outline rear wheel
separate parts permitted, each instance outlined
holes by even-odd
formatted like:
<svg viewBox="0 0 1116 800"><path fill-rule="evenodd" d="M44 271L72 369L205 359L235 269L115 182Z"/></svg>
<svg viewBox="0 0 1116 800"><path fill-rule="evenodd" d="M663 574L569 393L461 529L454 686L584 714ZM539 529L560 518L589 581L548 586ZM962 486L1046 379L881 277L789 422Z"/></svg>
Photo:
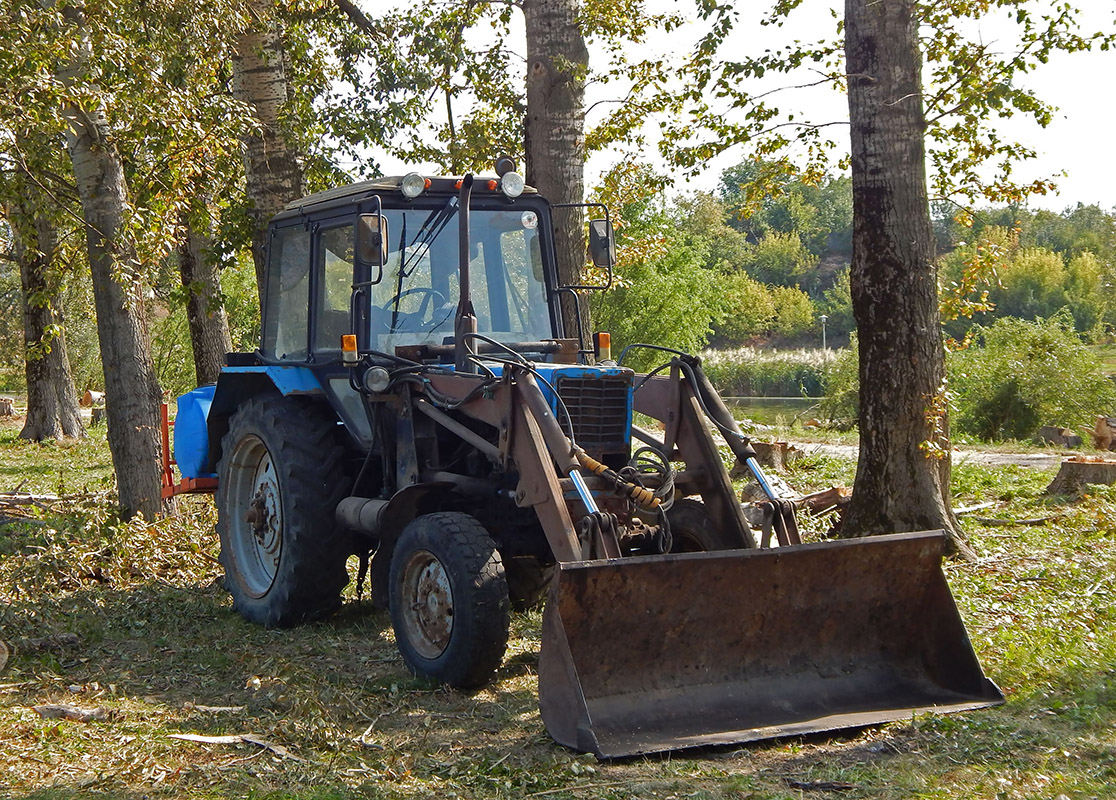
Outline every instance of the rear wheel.
<svg viewBox="0 0 1116 800"><path fill-rule="evenodd" d="M348 580L345 562L350 549L346 535L334 520L334 511L344 492L341 448L336 442L336 421L310 404L285 397L250 398L231 419L229 430L222 441L217 499L221 560L235 608L247 620L270 627L286 627L330 613L341 604L340 592Z"/></svg>
<svg viewBox="0 0 1116 800"><path fill-rule="evenodd" d="M731 532L719 529L706 509L703 501L687 498L676 501L667 513L672 537L671 553L702 552L742 548L748 546L745 542L739 541Z"/></svg>
<svg viewBox="0 0 1116 800"><path fill-rule="evenodd" d="M458 512L441 512L420 516L405 527L395 547L390 568L390 611L398 648L414 673L459 688L474 688L486 683L503 659L509 631L509 595L502 562L492 537L474 517Z"/></svg>

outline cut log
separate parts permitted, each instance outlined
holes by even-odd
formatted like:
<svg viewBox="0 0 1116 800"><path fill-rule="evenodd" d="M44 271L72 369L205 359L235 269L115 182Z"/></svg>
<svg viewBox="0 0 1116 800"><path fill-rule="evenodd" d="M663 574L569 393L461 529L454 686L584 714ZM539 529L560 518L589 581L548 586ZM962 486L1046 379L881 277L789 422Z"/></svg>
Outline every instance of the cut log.
<svg viewBox="0 0 1116 800"><path fill-rule="evenodd" d="M1057 474L1045 491L1046 495L1078 495L1086 484L1111 485L1116 483L1116 461L1097 457L1088 457L1080 456L1064 460Z"/></svg>
<svg viewBox="0 0 1116 800"><path fill-rule="evenodd" d="M100 392L87 389L83 395L80 404L84 407L91 407L103 404L105 396L104 392Z"/></svg>
<svg viewBox="0 0 1116 800"><path fill-rule="evenodd" d="M1055 426L1042 426L1039 430L1037 436L1038 442L1044 444L1050 444L1060 447L1065 447L1069 448L1080 447L1082 443L1082 437L1076 434L1072 429Z"/></svg>

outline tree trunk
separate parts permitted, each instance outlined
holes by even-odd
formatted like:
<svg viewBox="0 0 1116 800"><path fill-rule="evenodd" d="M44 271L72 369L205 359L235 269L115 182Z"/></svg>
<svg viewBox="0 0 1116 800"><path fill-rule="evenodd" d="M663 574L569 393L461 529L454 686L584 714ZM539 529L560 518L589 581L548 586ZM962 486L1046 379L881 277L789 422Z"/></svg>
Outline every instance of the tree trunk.
<svg viewBox="0 0 1116 800"><path fill-rule="evenodd" d="M198 386L216 382L227 354L232 348L227 316L223 305L218 272L210 257L211 240L197 229L185 215L178 250L179 269L183 286L187 293L187 311L197 382Z"/></svg>
<svg viewBox="0 0 1116 800"><path fill-rule="evenodd" d="M289 203L303 195L303 174L297 155L284 136L279 119L281 110L288 98L284 48L280 29L265 0L252 0L249 7L258 23L239 37L232 63L234 96L252 109L259 129L245 140L246 191L252 206L252 216L255 223L252 248L260 298L263 294L268 221Z"/></svg>
<svg viewBox="0 0 1116 800"><path fill-rule="evenodd" d="M584 133L584 86L588 65L588 52L578 24L579 0L524 0L523 9L525 20L528 69L526 83L527 114L525 125L525 178L552 203L581 203L584 199L585 138ZM555 213L555 238L559 283L565 285L583 284L583 268L586 262L584 220L580 210L557 209ZM577 335L577 306L581 311L581 332L586 338L591 329L588 304L583 296L576 303L567 295L563 300L563 320L567 337Z"/></svg>
<svg viewBox="0 0 1116 800"><path fill-rule="evenodd" d="M159 425L160 392L151 357L149 337L144 318L142 287L136 253L124 229L129 202L123 164L111 135L106 113L102 107L83 108L71 104L62 110L69 125L66 137L84 217L108 413L108 441L113 460L122 514L126 519L138 513L150 520L161 509L161 439ZM65 19L83 33L84 50L59 69L59 77L65 85L88 79L83 73L91 52L82 10L71 6L64 9Z"/></svg>
<svg viewBox="0 0 1116 800"><path fill-rule="evenodd" d="M53 263L58 237L54 221L33 202L13 210L9 217L13 230L20 269L23 298L23 318L26 347L25 368L27 387L27 415L19 438L37 441L67 437L80 439L85 435L67 353L62 314L59 302L61 282ZM46 199L32 195L36 201Z"/></svg>
<svg viewBox="0 0 1116 800"><path fill-rule="evenodd" d="M953 551L964 550L948 500L950 460L943 346L940 330L934 246L925 178L924 120L920 77L921 62L914 0L846 0L845 43L849 90L854 221L851 283L853 308L858 330L860 377L860 453L852 500L845 519L844 533L851 536L939 528L947 531Z"/></svg>

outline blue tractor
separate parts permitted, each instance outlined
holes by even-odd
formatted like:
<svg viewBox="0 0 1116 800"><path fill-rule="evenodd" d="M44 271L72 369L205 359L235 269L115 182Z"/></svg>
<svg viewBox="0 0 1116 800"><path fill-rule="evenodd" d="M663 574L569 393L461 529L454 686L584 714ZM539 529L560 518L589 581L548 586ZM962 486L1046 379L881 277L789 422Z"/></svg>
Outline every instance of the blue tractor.
<svg viewBox="0 0 1116 800"><path fill-rule="evenodd" d="M399 650L413 673L466 689L490 682L504 658L511 609L546 599L539 669L540 706L547 729L561 744L609 757L837 728L908 717L913 710L974 708L1003 700L981 671L940 568L943 536L937 531L802 545L795 525L794 502L777 494L695 356L669 350L660 369L640 375L612 360L605 335L592 344L563 326L562 299L593 288L558 283L554 227L580 224L584 209L551 206L504 161L494 177L428 177L416 173L346 186L294 201L271 222L260 348L230 355L218 382L180 398L175 445L182 474L196 485L215 478L222 566L236 612L263 626L290 626L328 614L340 606L349 556L360 556L359 587L370 574L373 605L389 609ZM766 499L746 509L737 499L718 447L725 443L765 491ZM606 214L587 223L588 250L601 275L612 275L614 239Z"/></svg>

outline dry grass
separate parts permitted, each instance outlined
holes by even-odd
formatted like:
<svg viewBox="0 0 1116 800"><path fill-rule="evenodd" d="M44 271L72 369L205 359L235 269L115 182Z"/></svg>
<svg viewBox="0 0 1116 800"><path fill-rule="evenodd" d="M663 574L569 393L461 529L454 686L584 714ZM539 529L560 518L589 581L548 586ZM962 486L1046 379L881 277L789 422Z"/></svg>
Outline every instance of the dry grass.
<svg viewBox="0 0 1116 800"><path fill-rule="evenodd" d="M0 679L0 796L19 798L403 798L780 798L1111 797L1116 763L1116 587L1116 495L1102 492L1071 507L1058 506L1058 522L1046 527L969 529L983 559L975 565L949 567L951 580L986 668L1009 692L1007 707L953 717L912 721L848 733L602 764L559 747L547 737L538 714L535 695L540 616L515 615L509 655L491 687L472 695L430 687L410 677L396 652L388 618L351 598L341 613L326 622L287 631L265 631L234 615L219 582L211 502L203 497L182 499L175 514L153 524L116 522L102 500L32 510L28 519L0 521L0 636L14 651ZM17 441L9 425L0 428L0 492L26 479L37 491L67 494L105 489L107 454L102 439L74 446L41 448ZM1037 517L1049 512L1039 478L968 468L963 475L965 500L997 500L989 516ZM108 721L85 723L40 718L32 707L49 703L107 709ZM795 481L830 483L849 467L818 459L800 465ZM267 743L208 744L169 738L171 734L255 735Z"/></svg>

